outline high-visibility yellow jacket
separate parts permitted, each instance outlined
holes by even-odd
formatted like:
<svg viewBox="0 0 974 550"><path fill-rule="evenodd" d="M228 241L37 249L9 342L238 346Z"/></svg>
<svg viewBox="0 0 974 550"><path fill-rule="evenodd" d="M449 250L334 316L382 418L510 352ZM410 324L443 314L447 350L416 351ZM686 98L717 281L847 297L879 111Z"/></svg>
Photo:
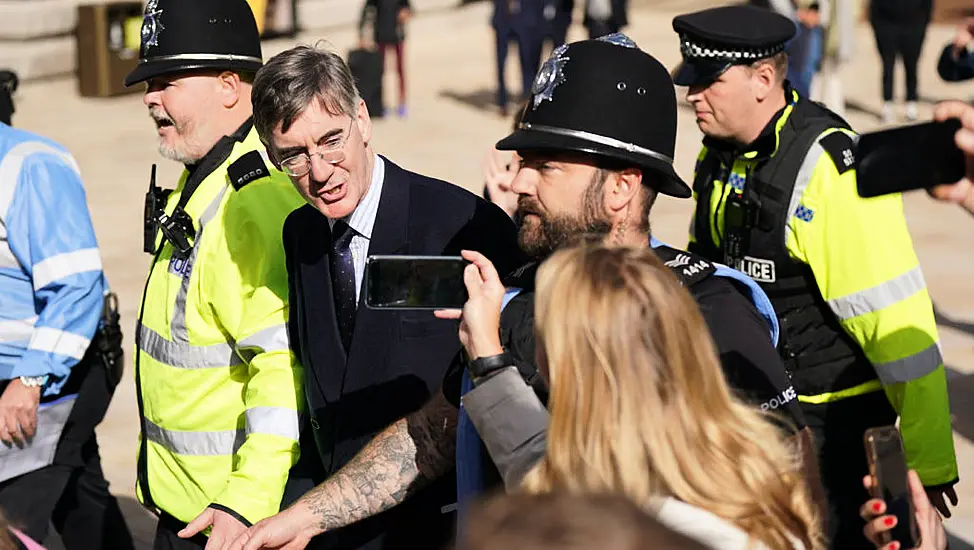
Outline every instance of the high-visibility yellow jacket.
<svg viewBox="0 0 974 550"><path fill-rule="evenodd" d="M136 342L136 374L143 422L138 493L140 501L188 523L209 506L229 512L246 523L253 523L278 512L288 472L299 456L299 415L303 410L303 371L289 348L286 329L288 288L281 234L285 217L303 202L286 177L268 162L250 120L233 136L224 138L195 169L207 171L207 164L215 165L184 205L196 231L188 258L177 258L172 244L157 235L157 252L149 273ZM190 177L203 177L184 171L164 210L171 217Z"/></svg>
<svg viewBox="0 0 974 550"><path fill-rule="evenodd" d="M768 293L782 322L783 337L787 343L790 331L835 330L836 338L822 332L804 342L831 342L823 349L783 350L784 360L809 366L793 375L800 402L825 403L883 390L900 418L900 427L910 468L916 469L927 487L955 482L958 476L951 429L945 374L933 308L905 220L900 194L864 199L857 194L853 131L818 120L824 131L805 122L823 117L824 110L793 95L793 100L748 151L721 150L718 142L708 140L699 156L694 184L695 215L691 225L690 250L720 261L731 261L724 243L728 235L727 209L740 204L736 199L756 192L760 203L741 209L751 225L743 251L734 261L736 267L755 278ZM808 327L814 307L787 311L804 293L815 294L805 302L819 304L821 327ZM808 141L796 145L802 127ZM800 288L803 277L811 290ZM792 163L791 171L782 165Z"/></svg>

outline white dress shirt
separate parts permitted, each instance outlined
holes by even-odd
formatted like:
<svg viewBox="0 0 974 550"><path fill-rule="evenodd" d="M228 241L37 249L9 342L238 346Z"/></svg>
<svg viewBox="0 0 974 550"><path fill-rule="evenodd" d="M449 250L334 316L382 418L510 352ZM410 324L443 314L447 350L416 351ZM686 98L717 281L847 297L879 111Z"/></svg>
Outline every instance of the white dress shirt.
<svg viewBox="0 0 974 550"><path fill-rule="evenodd" d="M352 213L342 219L355 233L350 242L349 246L353 259L356 295L356 304L359 303L365 266L372 234L378 209L385 172L383 159L377 154L373 154L374 162L370 185L366 193ZM334 228L335 220L328 218L329 227Z"/></svg>

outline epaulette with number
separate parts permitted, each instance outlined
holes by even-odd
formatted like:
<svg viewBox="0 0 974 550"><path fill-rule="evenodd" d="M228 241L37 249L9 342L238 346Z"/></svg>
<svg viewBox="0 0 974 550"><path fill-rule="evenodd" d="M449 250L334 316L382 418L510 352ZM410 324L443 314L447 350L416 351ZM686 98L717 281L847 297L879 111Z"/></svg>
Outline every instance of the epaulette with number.
<svg viewBox="0 0 974 550"><path fill-rule="evenodd" d="M239 158L230 165L227 169L228 177L232 186L238 191L251 182L269 176L270 172L264 160L264 157L257 151L250 151Z"/></svg>
<svg viewBox="0 0 974 550"><path fill-rule="evenodd" d="M689 287L701 281L714 274L718 270L712 263L700 256L689 252L675 249L664 245L653 248L656 254L664 263L680 280L684 287Z"/></svg>

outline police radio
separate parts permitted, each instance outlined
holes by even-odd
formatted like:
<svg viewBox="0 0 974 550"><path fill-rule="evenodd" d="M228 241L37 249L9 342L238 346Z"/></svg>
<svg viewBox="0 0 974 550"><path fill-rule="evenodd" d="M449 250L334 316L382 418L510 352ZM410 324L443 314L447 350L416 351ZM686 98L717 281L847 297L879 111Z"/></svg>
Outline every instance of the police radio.
<svg viewBox="0 0 974 550"><path fill-rule="evenodd" d="M144 252L150 254L154 254L156 250L155 245L155 239L159 226L158 221L159 215L163 213L166 200L171 191L161 189L156 186L156 165L152 164L149 186L149 188L146 194L144 210Z"/></svg>
<svg viewBox="0 0 974 550"><path fill-rule="evenodd" d="M120 315L118 309L118 299L116 294L109 292L105 297L100 325L94 343L106 372L107 379L111 388L115 388L122 378L124 361L124 351L122 345L122 334L120 326Z"/></svg>
<svg viewBox="0 0 974 550"><path fill-rule="evenodd" d="M159 188L156 184L156 165L152 164L149 188L146 195L144 215L144 252L151 254L156 254L155 240L157 231L161 231L165 240L174 245L174 256L186 258L192 249L190 238L194 233L194 226L191 218L181 207L177 207L172 215L166 215L165 210L165 204L172 190Z"/></svg>
<svg viewBox="0 0 974 550"><path fill-rule="evenodd" d="M724 213L724 221L725 233L723 245L725 263L730 266L736 266L738 261L742 259L747 248L748 224L748 205L745 199L732 191L727 198Z"/></svg>

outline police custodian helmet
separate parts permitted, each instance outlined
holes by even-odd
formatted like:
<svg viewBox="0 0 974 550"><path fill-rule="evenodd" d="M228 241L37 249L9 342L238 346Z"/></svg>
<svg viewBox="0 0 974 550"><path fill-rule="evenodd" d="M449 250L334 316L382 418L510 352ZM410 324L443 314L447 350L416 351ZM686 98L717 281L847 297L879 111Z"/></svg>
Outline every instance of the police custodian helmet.
<svg viewBox="0 0 974 550"><path fill-rule="evenodd" d="M749 64L775 55L784 50L786 44L796 33L797 28L791 20L770 10L748 5L731 5L707 9L675 17L671 25L680 38L680 48L683 62L674 72L673 81L680 86L708 85L732 66Z"/></svg>
<svg viewBox="0 0 974 550"><path fill-rule="evenodd" d="M599 38L571 43L556 48L542 66L533 83L530 99L515 132L496 144L498 150L532 150L577 151L628 163L651 171L660 177L644 178L644 182L663 194L684 198L691 197L691 190L676 173L673 166L677 127L677 106L674 86L667 69L657 60L637 47L633 41L620 32Z"/></svg>
<svg viewBox="0 0 974 550"><path fill-rule="evenodd" d="M128 86L159 76L193 69L218 69L245 72L255 72L262 67L261 45L256 22L252 11L246 0L149 0L145 8L141 30L140 62L123 82Z"/></svg>

